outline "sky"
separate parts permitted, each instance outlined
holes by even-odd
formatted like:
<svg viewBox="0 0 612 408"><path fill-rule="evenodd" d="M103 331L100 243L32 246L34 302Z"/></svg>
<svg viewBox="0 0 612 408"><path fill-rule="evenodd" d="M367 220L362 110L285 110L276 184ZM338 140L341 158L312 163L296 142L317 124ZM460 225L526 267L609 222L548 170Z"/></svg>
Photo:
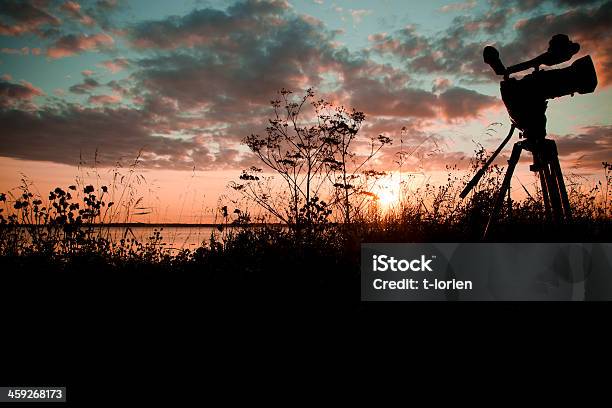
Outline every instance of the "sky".
<svg viewBox="0 0 612 408"><path fill-rule="evenodd" d="M359 137L383 134L397 140L403 127L404 146L419 147L403 170L420 174L441 175L447 164L465 168L478 142L492 151L508 132L509 120L499 97L499 79L481 59L484 45L495 45L508 66L545 52L551 35L563 33L582 46L578 56L592 55L600 82L595 93L549 101L547 133L557 141L563 168L588 176L601 173L601 161L612 162L611 81L608 74L612 61L612 1L576 0L402 1L276 0L208 1L96 0L88 1L0 0L0 192L17 187L25 174L41 192L72 183L83 167L95 166L102 180L111 177L118 163L124 172L139 154L139 170L148 180L142 193L154 210L144 222L202 222L202 208L214 208L229 182L238 178L241 170L258 163L241 141L247 135L264 131L270 112L269 102L282 87L299 93L312 86L318 96L363 111L367 117ZM373 165L394 172L398 142L384 150ZM524 167L516 176L533 182L531 174ZM507 160L508 148L499 161Z"/></svg>

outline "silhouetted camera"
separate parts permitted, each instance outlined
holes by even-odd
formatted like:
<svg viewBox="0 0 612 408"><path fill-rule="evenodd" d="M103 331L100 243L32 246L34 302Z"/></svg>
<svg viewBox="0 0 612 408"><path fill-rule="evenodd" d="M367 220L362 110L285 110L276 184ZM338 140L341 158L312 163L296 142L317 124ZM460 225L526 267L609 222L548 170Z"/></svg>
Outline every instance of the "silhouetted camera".
<svg viewBox="0 0 612 408"><path fill-rule="evenodd" d="M568 36L563 34L557 34L550 39L548 51L533 59L506 68L500 60L499 53L494 47L488 46L484 48L483 55L485 63L489 64L496 74L505 76L500 85L502 99L515 125L523 132L523 136L527 138L544 138L546 134L546 118L545 113L547 105L546 100L576 93L584 94L593 92L597 85L597 78L593 63L590 56L583 57L573 62L569 67L544 71L539 69L540 65L550 66L569 61L580 49L579 44L570 41ZM509 75L531 68L535 69L533 73L526 75L522 79L510 78Z"/></svg>

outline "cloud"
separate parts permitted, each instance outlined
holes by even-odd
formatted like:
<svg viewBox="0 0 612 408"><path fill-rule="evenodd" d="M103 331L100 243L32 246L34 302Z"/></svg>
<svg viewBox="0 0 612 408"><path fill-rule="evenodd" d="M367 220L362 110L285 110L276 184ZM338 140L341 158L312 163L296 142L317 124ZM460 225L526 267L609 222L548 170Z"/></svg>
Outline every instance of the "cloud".
<svg viewBox="0 0 612 408"><path fill-rule="evenodd" d="M28 55L29 53L29 49L28 47L24 47L20 49L12 48L4 48L0 49L0 52L5 54L16 55Z"/></svg>
<svg viewBox="0 0 612 408"><path fill-rule="evenodd" d="M22 47L21 49L11 48L4 48L0 49L0 52L5 54L20 55L28 55L30 54L35 56L40 55L41 51L41 49L40 48L36 48Z"/></svg>
<svg viewBox="0 0 612 408"><path fill-rule="evenodd" d="M355 26L361 23L362 22L364 17L372 14L374 10L360 9L350 9L349 12L353 20L353 25Z"/></svg>
<svg viewBox="0 0 612 408"><path fill-rule="evenodd" d="M353 106L369 115L386 116L421 117L436 117L437 97L430 92L414 88L404 88L394 89L375 79L365 78L358 78L359 83L350 89L351 103Z"/></svg>
<svg viewBox="0 0 612 408"><path fill-rule="evenodd" d="M33 111L9 109L0 109L0 123L10 137L0 138L0 156L28 160L49 161L76 166L82 156L86 161L96 155L99 166L111 166L120 161L133 161L140 151L141 166L145 168L190 170L194 168L201 170L240 169L256 164L253 157L245 154L235 143L224 143L224 139L217 139L217 148L211 149L212 135L202 130L192 134L182 133L171 123L172 119L156 114L163 112L167 114L174 109L165 107L154 112L153 104L148 104L142 109L122 107L97 107L87 108L74 104L64 104L60 107L46 107ZM243 136L249 129L241 128L237 131Z"/></svg>
<svg viewBox="0 0 612 408"><path fill-rule="evenodd" d="M418 128L429 122L453 122L478 117L485 110L499 106L501 100L466 88L470 81L497 80L482 60L483 38L496 38L487 32L508 28L509 17L490 10L470 16L458 15L449 29L433 35L421 35L413 25L395 32L371 35L369 50L352 51L337 43L338 34L313 17L298 14L284 1L267 1L248 0L222 10L203 8L183 15L135 23L122 28L127 44L132 47L129 59L113 57L99 64L112 73L130 66L130 76L101 84L85 70L83 81L69 88L71 92L88 96L86 106L72 105L62 100L61 108L44 106L36 112L9 113L15 103L3 106L0 116L3 129L7 130L15 142L4 141L0 155L73 164L78 158L78 149L91 151L97 146L111 165L118 156L132 157L146 144L146 167L192 168L194 163L201 169L243 167L252 157L242 153L239 143L245 135L265 129L265 120L270 115L269 101L281 87L298 91L311 86L326 92L320 96L365 112L367 117L362 135L368 137L384 131L392 136L405 126L410 129L409 141L416 144L427 139L426 147L433 149L442 138ZM50 58L59 58L91 50L103 50L115 44L111 36L103 33L92 35L66 35L57 39L47 52ZM523 35L520 23L515 29L517 37L499 43L504 58L519 54L518 37ZM36 132L46 132L30 153L15 140L34 141ZM581 13L593 19L598 7L572 11L572 22ZM82 4L88 15L95 16L90 10L97 6ZM534 48L540 45L534 38L525 38ZM445 158L460 157L459 153L450 153ZM535 14L526 17L524 24L535 18ZM391 155L384 163L392 165ZM562 13L549 18L561 18Z"/></svg>
<svg viewBox="0 0 612 408"><path fill-rule="evenodd" d="M132 160L142 150L142 166L149 168L164 168L191 169L195 165L199 168L208 168L215 160L205 145L195 139L187 140L163 136L152 136L156 129L156 123L147 112L126 108L112 109L90 109L78 107L73 105L61 110L46 108L33 113L15 110L0 110L0 122L11 137L0 138L0 156L31 160L42 160L73 165L77 163L81 154L85 157L92 157L96 149L102 165L110 166L120 159Z"/></svg>
<svg viewBox="0 0 612 408"><path fill-rule="evenodd" d="M106 86L111 89L114 93L119 95L125 98L131 98L137 100L142 97L135 89L132 82L128 78L120 80L112 80L107 83ZM145 102L141 101L137 104L142 104Z"/></svg>
<svg viewBox="0 0 612 408"><path fill-rule="evenodd" d="M123 58L114 58L116 59L104 61L100 64L103 66L112 73L116 73L121 71L128 67L129 67L129 62L127 59Z"/></svg>
<svg viewBox="0 0 612 408"><path fill-rule="evenodd" d="M612 79L608 73L612 67L612 31L609 26L612 19L612 1L608 1L596 7L574 9L558 14L544 14L521 20L515 25L516 37L514 41L501 45L500 50L502 59L510 64L532 57L548 49L548 42L554 34L561 33L569 35L572 41L580 43L581 47L580 54L590 54L595 64L599 79L600 85L610 85Z"/></svg>
<svg viewBox="0 0 612 408"><path fill-rule="evenodd" d="M323 75L333 69L342 70L345 62L333 42L335 34L327 31L319 21L305 18L289 13L285 2L275 1L267 3L258 1L247 1L233 6L224 11L208 9L196 10L183 17L143 23L132 28L128 36L137 48L151 47L152 53L132 61L135 69L132 77L140 84L141 92L172 99L184 110L204 110L209 119L227 123L237 120L249 120L263 110L267 110L270 97L280 88L301 89L320 84L323 80Z"/></svg>
<svg viewBox="0 0 612 408"><path fill-rule="evenodd" d="M410 86L407 73L383 64L379 64L357 54L352 54L334 44L334 33L328 31L316 20L302 18L287 12L284 2L273 2L263 9L256 9L259 14L245 11L260 3L251 1L236 5L223 12L208 9L198 10L179 18L174 17L157 22L147 22L132 28L130 38L137 48L158 46L154 55L137 60L134 76L142 85L141 90L173 100L183 109L201 109L210 121L227 122L248 120L267 111L269 97L280 88L297 89L320 85L323 74L338 76L340 85L338 99L347 98L351 105L369 115L416 117L434 117L441 112L447 118L458 119L460 110L431 92ZM475 115L486 106L490 106L490 97L474 93L449 96L453 103L472 108L466 115ZM204 24L207 23L205 40L200 40ZM230 46L226 40L229 31L233 32ZM254 36L251 28L257 25L259 32ZM409 28L405 32L411 36L415 29ZM416 40L415 47L425 47ZM146 39L140 35L145 32L149 34ZM480 95L481 99L476 100L474 95ZM181 44L181 50L173 50Z"/></svg>
<svg viewBox="0 0 612 408"><path fill-rule="evenodd" d="M116 94L111 94L113 95L91 95L88 99L88 103L95 105L110 105L117 104L121 102L122 98L121 96Z"/></svg>
<svg viewBox="0 0 612 408"><path fill-rule="evenodd" d="M0 80L0 107L4 108L7 107L19 107L24 102L30 102L35 97L44 95L44 92L30 83L22 80L18 83L10 82L4 78Z"/></svg>
<svg viewBox="0 0 612 408"><path fill-rule="evenodd" d="M449 88L451 84L450 80L446 78L438 77L433 80L432 85L432 92L435 92L444 91Z"/></svg>
<svg viewBox="0 0 612 408"><path fill-rule="evenodd" d="M375 162L375 168L390 170L398 170L398 159L401 150L403 157L402 171L416 173L443 169L446 165L458 163L466 158L466 153L449 151L450 147L445 137L430 129L432 121L427 119L374 118L365 123L362 132L366 135L372 137L382 134L393 139L393 143L381 151Z"/></svg>
<svg viewBox="0 0 612 408"><path fill-rule="evenodd" d="M363 9L347 9L338 6L334 6L333 9L338 14L341 21L346 21L350 18L353 23L354 28L362 22L364 17L373 14L374 12L373 10Z"/></svg>
<svg viewBox="0 0 612 408"><path fill-rule="evenodd" d="M478 117L480 111L489 108L502 105L500 101L497 97L488 96L481 94L473 90L457 87L453 87L446 90L439 95L439 103L443 117L448 120L468 118L474 118Z"/></svg>
<svg viewBox="0 0 612 408"><path fill-rule="evenodd" d="M69 91L76 94L85 94L89 93L101 85L95 79L91 78L88 73L84 79L82 83L74 85L69 88Z"/></svg>
<svg viewBox="0 0 612 408"><path fill-rule="evenodd" d="M66 1L61 5L60 9L75 19L80 23L86 26L91 26L95 25L95 20L86 14L81 11L81 5L74 1Z"/></svg>
<svg viewBox="0 0 612 408"><path fill-rule="evenodd" d="M119 4L120 0L100 0L96 1L96 6L99 8L109 10L116 8Z"/></svg>
<svg viewBox="0 0 612 408"><path fill-rule="evenodd" d="M365 130L375 134L384 133L393 138L395 142L388 148L383 150L377 164L386 169L397 168L397 154L399 150L399 139L403 138L403 147L405 152L411 153L405 162L403 169L408 172L419 172L438 171L448 165L457 165L459 169L467 169L472 153L454 150L451 146L447 145L442 137L433 132L425 130L426 124L420 121L412 122L401 122L394 120L374 121ZM573 134L557 135L550 135L556 142L562 167L565 173L601 174L603 162L612 163L612 126L608 125L583 127L579 132ZM505 165L509 152L505 151L500 157L500 164ZM401 126L405 126L406 130L401 137L397 129Z"/></svg>
<svg viewBox="0 0 612 408"><path fill-rule="evenodd" d="M425 37L418 34L415 26L408 26L391 35L384 33L370 35L368 39L372 44L372 49L381 54L392 54L401 58L413 58L430 49L430 40Z"/></svg>
<svg viewBox="0 0 612 408"><path fill-rule="evenodd" d="M49 58L56 59L72 56L87 51L93 51L111 47L115 43L112 37L105 33L88 35L86 34L71 34L63 36L56 41L52 46L47 49L47 55Z"/></svg>
<svg viewBox="0 0 612 408"><path fill-rule="evenodd" d="M51 14L42 6L45 2L29 0L3 0L0 4L0 16L4 21L0 21L0 35L17 36L29 33L34 33L38 35L43 36L42 26L57 26L62 23L59 19Z"/></svg>
<svg viewBox="0 0 612 408"><path fill-rule="evenodd" d="M610 163L612 162L612 125L606 125L604 126L589 126L582 128L580 133L557 136L555 136L559 154L563 161L571 164L572 168L587 170L601 170L603 161Z"/></svg>
<svg viewBox="0 0 612 408"><path fill-rule="evenodd" d="M492 80L494 76L489 68L482 61L482 50L488 43L484 41L470 41L480 29L497 30L506 23L505 13L496 12L492 14L456 17L450 27L442 32L429 36L420 35L414 26L409 26L390 34L378 34L370 36L373 51L385 57L394 57L405 65L407 69L416 73L433 74L449 74L465 78L471 81L480 80Z"/></svg>
<svg viewBox="0 0 612 408"><path fill-rule="evenodd" d="M246 39L239 34L243 33L253 37L270 31L274 26L283 24L281 17L289 8L288 2L281 0L261 1L257 0L248 0L243 2L239 2L224 11L209 8L196 10L182 17L175 16L156 21L149 21L134 25L129 31L128 35L133 45L139 48L150 48L173 49L180 47L210 46L218 48L229 47L230 49Z"/></svg>
<svg viewBox="0 0 612 408"><path fill-rule="evenodd" d="M514 9L503 8L495 11L489 11L482 15L467 17L459 17L454 20L458 23L461 23L464 30L469 33L473 33L481 30L488 34L497 34L505 28L509 20L509 18L514 13Z"/></svg>
<svg viewBox="0 0 612 408"><path fill-rule="evenodd" d="M579 2L559 0L555 2L560 8L553 14L536 8L542 1L493 4L494 8L471 15L461 15L454 18L449 28L433 35L427 36L419 35L413 27L408 27L390 34L383 33L370 36L373 51L381 55L394 57L405 64L407 68L417 73L432 74L448 74L460 77L468 83L494 81L499 80L482 60L482 51L485 45L495 43L500 52L502 59L508 66L534 57L548 49L548 42L554 34L567 33L573 41L581 43L581 53L589 53L593 56L600 79L600 84L607 85L611 82L607 74L612 66L612 51L611 32L609 22L612 21L612 1L603 2L587 1L585 7L573 8ZM509 25L518 10L531 11L511 27ZM509 28L513 28L513 36L506 35Z"/></svg>
<svg viewBox="0 0 612 408"><path fill-rule="evenodd" d="M603 0L512 0L508 2L509 4L516 7L522 11L531 11L538 8L546 3L551 3L559 7L568 7L572 8L578 6L586 6L599 3Z"/></svg>
<svg viewBox="0 0 612 408"><path fill-rule="evenodd" d="M465 88L457 87L450 88L450 82L442 82L439 89L428 91L410 86L408 77L389 67L382 68L370 62L352 72L345 72L344 89L349 96L351 105L371 116L391 116L407 118L442 118L448 121L462 119L478 117L483 110L500 105L500 98L485 95ZM435 92L441 92L438 96Z"/></svg>
<svg viewBox="0 0 612 408"><path fill-rule="evenodd" d="M118 21L115 19L116 15L122 12L128 12L131 6L129 4L127 0L97 0L94 4L87 7L86 8L87 15L91 17L99 27L108 32L110 32L116 35L120 35L121 30L118 26Z"/></svg>
<svg viewBox="0 0 612 408"><path fill-rule="evenodd" d="M453 3L442 6L439 10L439 11L444 13L451 12L463 11L471 9L475 7L476 5L476 1L474 0L470 0L465 2Z"/></svg>

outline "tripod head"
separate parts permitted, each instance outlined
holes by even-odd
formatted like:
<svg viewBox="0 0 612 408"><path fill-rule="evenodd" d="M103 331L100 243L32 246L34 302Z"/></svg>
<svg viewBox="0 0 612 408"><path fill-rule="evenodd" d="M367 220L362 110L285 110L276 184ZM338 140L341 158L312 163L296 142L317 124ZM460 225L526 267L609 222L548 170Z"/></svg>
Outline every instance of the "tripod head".
<svg viewBox="0 0 612 408"><path fill-rule="evenodd" d="M493 46L486 46L483 51L484 62L490 65L494 72L498 75L503 75L503 79L500 84L502 99L515 126L522 131L524 137L531 139L540 139L546 137L546 116L547 100L576 93L584 94L593 92L597 85L597 76L590 56L583 57L573 62L569 67L549 70L540 70L540 65L552 66L569 61L580 49L579 44L572 42L567 35L557 34L549 41L549 47L547 51L532 59L506 68L500 58L499 53ZM531 68L535 69L532 73L525 76L521 79L511 78L511 75Z"/></svg>

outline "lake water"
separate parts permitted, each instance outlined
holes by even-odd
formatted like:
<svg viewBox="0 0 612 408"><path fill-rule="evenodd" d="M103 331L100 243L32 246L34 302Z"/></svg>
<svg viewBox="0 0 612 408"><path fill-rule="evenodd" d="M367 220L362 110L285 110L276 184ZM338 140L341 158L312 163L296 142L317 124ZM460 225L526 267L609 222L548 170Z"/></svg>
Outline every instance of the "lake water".
<svg viewBox="0 0 612 408"><path fill-rule="evenodd" d="M110 227L106 226L101 227L93 225L94 235L114 241L118 241L122 239L135 239L144 244L152 242L151 237L154 237L156 230L160 232L160 240L158 244L165 249L167 249L174 253L183 249L194 250L200 247L204 243L208 245L212 234L214 232L217 240L222 242L229 232L230 233L244 227L228 226L224 227L223 233L213 226L159 226L140 225L136 226L114 226ZM28 230L25 226L26 239L28 239Z"/></svg>
<svg viewBox="0 0 612 408"><path fill-rule="evenodd" d="M125 237L133 239L134 238L143 243L148 242L150 237L153 236L156 230L160 231L162 240L161 241L165 248L175 250L186 249L193 250L201 246L203 242L208 242L213 231L220 235L218 230L214 227L207 226L199 227L194 226L184 227L160 227L140 226L132 227L110 227L108 231L111 239L115 240L119 240Z"/></svg>
<svg viewBox="0 0 612 408"><path fill-rule="evenodd" d="M222 240L223 234L216 227L206 226L198 227L200 226L174 227L170 226L158 227L144 225L140 226L121 227L117 226L93 227L94 232L94 236L99 236L114 241L118 241L125 238L131 240L135 239L143 244L151 241L150 237L154 236L156 231L159 231L161 240L159 244L165 248L170 250L177 251L183 249L194 250L201 246L203 242L208 243L213 232L215 232L217 239ZM226 233L234 228L229 227L225 229ZM28 228L25 229L27 240L28 234Z"/></svg>

